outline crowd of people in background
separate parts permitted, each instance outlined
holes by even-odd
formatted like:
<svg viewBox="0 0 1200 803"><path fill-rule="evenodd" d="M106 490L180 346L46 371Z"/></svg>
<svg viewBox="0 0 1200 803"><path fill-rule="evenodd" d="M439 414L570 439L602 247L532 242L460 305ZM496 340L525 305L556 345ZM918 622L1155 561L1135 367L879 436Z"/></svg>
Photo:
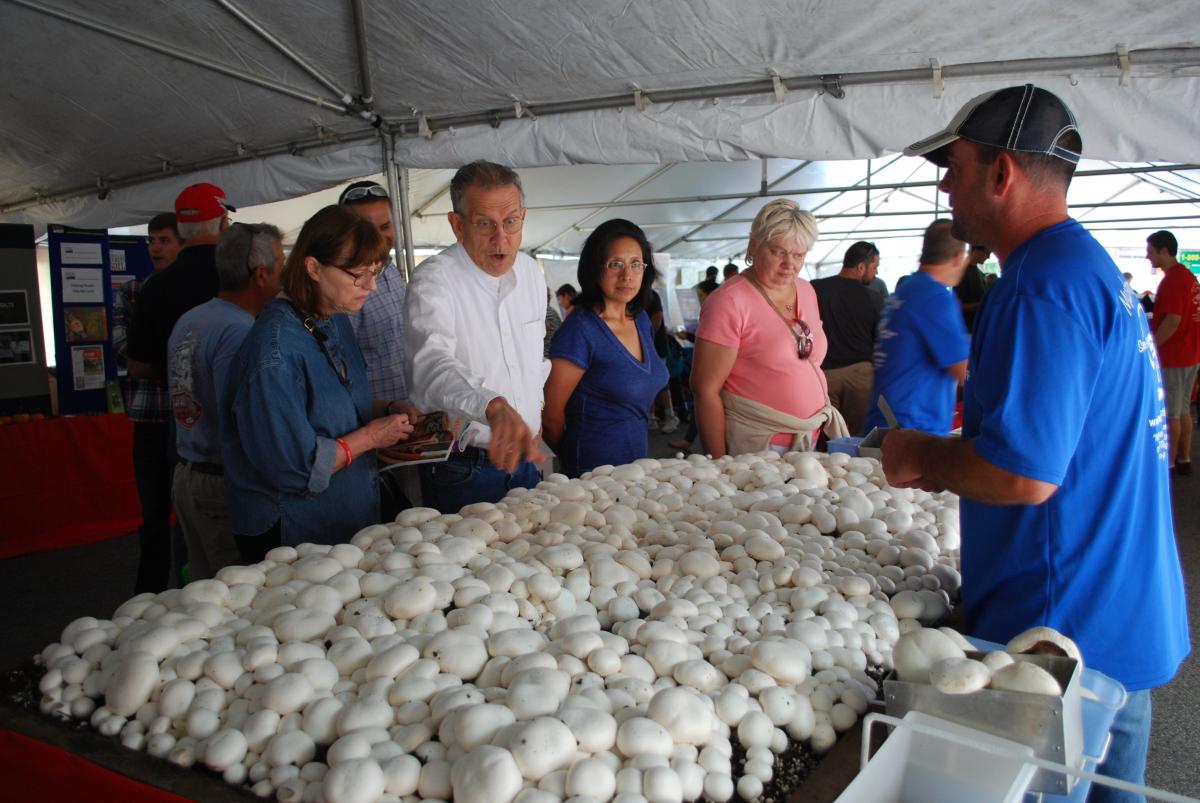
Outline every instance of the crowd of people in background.
<svg viewBox="0 0 1200 803"><path fill-rule="evenodd" d="M455 244L423 262L407 282L393 263L393 199L375 182L356 182L306 222L286 259L280 230L267 223L232 223L224 191L208 182L190 186L148 227L155 273L132 292L128 355L135 470L144 513L137 591L160 591L171 582L172 556L186 553L190 578L210 577L227 564L258 561L276 545L341 542L411 505L397 472L380 472L379 457L408 439L424 413L463 422L457 450L418 469L421 503L447 513L486 504L540 481L549 445L568 477L647 456L649 429L679 427L676 398L691 396L690 428L678 448L700 447L711 456L818 449L827 442L885 427L882 467L893 486L955 491L962 499L964 608L969 632L1001 642L1032 625L1053 625L1077 640L1090 664L1122 681L1133 694L1118 717L1103 773L1141 783L1150 721L1148 689L1169 681L1189 647L1166 476L1191 474L1192 401L1200 356L1200 283L1178 260L1178 242L1165 230L1147 238L1147 260L1164 274L1149 317L1105 251L1067 212L1065 193L1083 146L1074 119L1058 97L1028 84L980 96L944 131L908 149L941 166L953 216L926 228L918 266L890 295L877 274L881 252L870 241L851 244L836 275L810 282L799 276L819 234L816 217L785 198L765 202L751 223L743 269L711 266L695 288L701 311L694 332L667 332L652 245L635 222L615 218L596 227L582 247L575 286L550 291L536 261L520 250L526 211L521 178L509 167L479 160L457 170L449 186ZM999 282L980 268L993 252L1005 271ZM948 437L962 395L962 436ZM172 537L172 499L182 533Z"/></svg>

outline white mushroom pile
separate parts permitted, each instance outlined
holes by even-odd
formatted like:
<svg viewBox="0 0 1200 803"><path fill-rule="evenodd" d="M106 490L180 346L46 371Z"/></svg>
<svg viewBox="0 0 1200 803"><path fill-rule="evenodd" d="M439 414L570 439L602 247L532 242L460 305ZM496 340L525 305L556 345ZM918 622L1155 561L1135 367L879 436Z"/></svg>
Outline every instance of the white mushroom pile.
<svg viewBox="0 0 1200 803"><path fill-rule="evenodd" d="M952 496L886 487L877 461L833 455L767 453L712 461L699 456L602 468L574 481L555 474L533 490L516 490L498 504L474 504L451 516L429 509L407 510L393 524L368 527L346 544L275 548L259 565L224 568L215 579L126 601L107 621L84 616L42 651L42 709L83 720L127 746L184 765L201 764L264 797L318 803L413 800L498 801L656 801L756 799L772 777L775 756L799 740L820 754L857 721L875 693L868 666L890 667L899 635L938 622L959 586L957 501ZM734 739L745 751L744 767L732 766Z"/></svg>

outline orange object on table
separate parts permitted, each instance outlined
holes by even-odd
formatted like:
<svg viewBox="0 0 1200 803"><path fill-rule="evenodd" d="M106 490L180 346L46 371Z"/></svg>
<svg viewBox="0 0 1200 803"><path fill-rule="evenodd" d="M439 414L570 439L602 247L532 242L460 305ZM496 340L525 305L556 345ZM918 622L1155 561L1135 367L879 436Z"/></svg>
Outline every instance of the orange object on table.
<svg viewBox="0 0 1200 803"><path fill-rule="evenodd" d="M111 414L57 418L0 426L0 558L72 546L119 536L135 530L141 525L141 513L132 464L132 424L125 415Z"/></svg>

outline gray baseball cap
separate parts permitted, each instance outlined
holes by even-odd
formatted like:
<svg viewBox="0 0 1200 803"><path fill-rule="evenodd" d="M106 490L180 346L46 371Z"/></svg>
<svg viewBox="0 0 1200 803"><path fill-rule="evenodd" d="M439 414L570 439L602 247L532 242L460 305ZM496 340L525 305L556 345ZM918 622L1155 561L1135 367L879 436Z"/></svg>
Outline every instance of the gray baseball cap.
<svg viewBox="0 0 1200 803"><path fill-rule="evenodd" d="M947 166L946 146L959 138L980 144L1013 151L1041 153L1077 164L1081 155L1056 143L1068 131L1078 131L1076 120L1062 100L1054 94L1031 83L985 93L973 99L962 108L946 128L905 148L905 156L921 156L942 167Z"/></svg>

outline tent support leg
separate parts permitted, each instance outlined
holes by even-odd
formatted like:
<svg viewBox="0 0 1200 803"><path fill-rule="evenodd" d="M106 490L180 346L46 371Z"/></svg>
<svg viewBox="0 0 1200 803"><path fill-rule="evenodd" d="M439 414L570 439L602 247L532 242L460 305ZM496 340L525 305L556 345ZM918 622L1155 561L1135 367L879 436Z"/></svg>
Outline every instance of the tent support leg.
<svg viewBox="0 0 1200 803"><path fill-rule="evenodd" d="M390 210L393 231L397 236L403 250L403 258L401 258L401 250L397 247L397 266L401 271L406 283L411 277L411 273L414 265L411 238L411 229L408 218L408 202L406 182L401 181L394 159L394 135L381 129L380 133L383 155L383 170L391 203Z"/></svg>

